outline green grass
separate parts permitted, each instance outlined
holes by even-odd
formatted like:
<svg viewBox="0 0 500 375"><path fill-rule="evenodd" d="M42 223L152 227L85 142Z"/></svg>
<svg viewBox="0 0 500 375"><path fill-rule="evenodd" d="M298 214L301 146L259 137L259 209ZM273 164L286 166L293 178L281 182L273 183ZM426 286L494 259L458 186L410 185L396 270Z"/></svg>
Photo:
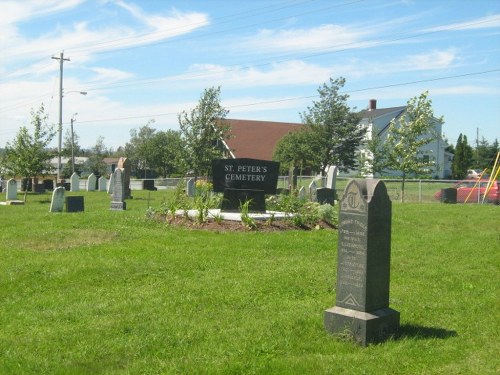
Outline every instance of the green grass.
<svg viewBox="0 0 500 375"><path fill-rule="evenodd" d="M222 233L179 229L145 219L146 207L159 205L168 192L133 192L134 199L127 201L127 212L109 211L110 198L104 193L69 193L85 195L85 213L49 213L50 194L29 195L26 206L0 206L0 374L362 374L499 374L500 368L498 275L500 235L499 207L489 205L393 204L391 307L401 312L401 338L363 348L325 333L322 312L335 304L335 288L337 233L333 231L293 231L277 233Z"/></svg>

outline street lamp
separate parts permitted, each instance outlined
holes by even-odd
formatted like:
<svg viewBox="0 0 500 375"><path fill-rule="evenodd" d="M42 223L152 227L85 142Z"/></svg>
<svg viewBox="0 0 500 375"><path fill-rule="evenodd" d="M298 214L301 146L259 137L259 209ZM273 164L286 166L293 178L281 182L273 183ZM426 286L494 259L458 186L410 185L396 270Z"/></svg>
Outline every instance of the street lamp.
<svg viewBox="0 0 500 375"><path fill-rule="evenodd" d="M62 142L62 99L64 96L62 86L60 90L59 111L59 116L58 137L58 156L57 177L57 181L55 182L60 182L61 178L61 174L62 164L61 160ZM67 92L67 94L75 92L80 94L83 95L87 95L87 91L79 91L75 90L77 91L71 91Z"/></svg>

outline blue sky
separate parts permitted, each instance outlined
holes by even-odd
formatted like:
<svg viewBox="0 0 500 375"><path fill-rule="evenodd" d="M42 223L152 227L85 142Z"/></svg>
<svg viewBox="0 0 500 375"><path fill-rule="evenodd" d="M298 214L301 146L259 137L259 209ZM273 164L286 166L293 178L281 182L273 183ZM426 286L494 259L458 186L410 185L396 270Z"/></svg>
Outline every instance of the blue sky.
<svg viewBox="0 0 500 375"><path fill-rule="evenodd" d="M436 116L444 116L445 124L443 130L450 143L455 144L460 133L467 135L470 143L476 142L476 133L490 141L500 137L500 0L451 1L412 0L259 0L247 1L225 0L160 0L152 1L124 0L38 0L0 1L0 147L13 139L20 126L29 124L30 109L45 105L51 123L58 123L59 62L51 58L62 53L71 60L64 63L63 129L68 129L71 116L77 112L75 130L83 147L91 147L101 135L106 146L116 148L130 140L130 129L137 129L151 121L157 130L178 129L177 113L194 108L204 88L220 85L222 105L230 110L228 118L294 122L300 122L300 115L317 97L317 88L331 78L346 77L344 92L350 95L348 105L359 110L366 108L370 99L377 99L378 109L403 105L411 98L428 89Z"/></svg>

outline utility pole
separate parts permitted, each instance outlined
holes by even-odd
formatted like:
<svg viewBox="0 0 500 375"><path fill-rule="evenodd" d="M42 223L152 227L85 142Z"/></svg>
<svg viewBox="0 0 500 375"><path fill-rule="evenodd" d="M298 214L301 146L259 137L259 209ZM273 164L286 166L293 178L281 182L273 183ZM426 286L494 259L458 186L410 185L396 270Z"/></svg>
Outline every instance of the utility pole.
<svg viewBox="0 0 500 375"><path fill-rule="evenodd" d="M61 52L59 57L54 57L56 56L51 57L52 59L59 60L60 69L59 90L59 109L58 140L58 156L57 177L56 184L60 182L61 170L61 160L62 138L62 114L63 86L63 67L64 61L70 61L70 58L64 58L64 52Z"/></svg>

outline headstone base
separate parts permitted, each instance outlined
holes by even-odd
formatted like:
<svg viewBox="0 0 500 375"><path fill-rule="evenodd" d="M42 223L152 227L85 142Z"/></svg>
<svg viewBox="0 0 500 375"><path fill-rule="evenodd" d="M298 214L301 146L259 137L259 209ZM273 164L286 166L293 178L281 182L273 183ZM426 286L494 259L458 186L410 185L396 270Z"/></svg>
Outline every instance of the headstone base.
<svg viewBox="0 0 500 375"><path fill-rule="evenodd" d="M126 210L126 202L111 202L110 210Z"/></svg>
<svg viewBox="0 0 500 375"><path fill-rule="evenodd" d="M370 344L382 342L397 334L400 326L400 313L390 308L381 309L370 312L364 312L335 306L325 311L324 320L325 327L328 332L338 335L350 335L360 346L366 346Z"/></svg>
<svg viewBox="0 0 500 375"><path fill-rule="evenodd" d="M5 202L0 202L3 205L23 205L26 203L22 200L8 200Z"/></svg>
<svg viewBox="0 0 500 375"><path fill-rule="evenodd" d="M249 212L264 213L266 212L265 199L265 194L263 190L239 189L234 189L226 188L224 191L223 202L222 200L221 211L224 212L240 212L240 205L246 203L244 202L250 201L249 206Z"/></svg>

